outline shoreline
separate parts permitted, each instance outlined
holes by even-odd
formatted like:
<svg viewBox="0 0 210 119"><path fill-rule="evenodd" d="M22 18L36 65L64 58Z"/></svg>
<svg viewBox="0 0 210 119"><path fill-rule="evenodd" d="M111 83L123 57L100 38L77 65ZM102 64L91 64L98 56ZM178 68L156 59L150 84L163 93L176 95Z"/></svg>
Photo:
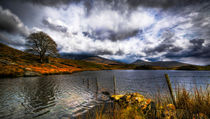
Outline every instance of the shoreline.
<svg viewBox="0 0 210 119"><path fill-rule="evenodd" d="M41 76L56 75L60 75L71 74L80 72L89 71L98 71L113 70L135 70L133 71L138 70L149 70L153 71L155 70L159 70L168 71L166 70L175 71L210 71L210 70L186 70L170 69L80 69L72 71L68 72L63 71L65 72L53 72L43 73L43 74L38 72L30 71L34 74L29 75L31 74L27 74L26 76L26 72L28 71L21 73L23 74L18 74L14 75L14 74L12 75L0 74L0 77L1 79L10 78L27 77L36 77Z"/></svg>
<svg viewBox="0 0 210 119"><path fill-rule="evenodd" d="M20 75L7 75L3 74L3 76L1 73L0 78L11 78L26 77L34 77L43 76L54 75L58 75L71 74L79 72L88 71L101 71L99 70L95 69L97 70L80 70L69 72L64 72L54 73L50 72L52 73L43 74L39 73L38 75L24 75L24 73ZM36 71L35 73L37 73Z"/></svg>
<svg viewBox="0 0 210 119"><path fill-rule="evenodd" d="M74 114L77 115L77 113L75 113L72 115L70 114L66 116L67 115L62 116L65 118L69 118L67 117L74 118L87 117L88 114L90 119L91 118L95 116L93 115L102 115L107 117L112 117L115 112L116 116L117 114L119 119L122 117L120 116L125 116L128 118L132 118L132 115L135 116L137 116L142 113L135 113L136 112L135 108L131 108L132 106L136 106L138 105L132 105L125 108L123 107L126 106L128 105L125 105L122 107L120 107L119 103L118 105L119 101L116 101L117 106L116 104L115 109L110 103L110 106L105 104L106 102L101 103L101 105L96 105L92 108L88 109L87 112L77 116L73 116ZM171 98L169 96L166 100L165 97L161 97L157 98L159 97L153 99L153 98L148 97L143 93L139 93L142 95L149 99L149 98L153 101L157 103L158 103L157 109L162 111L162 112L158 112L161 116L163 111L164 112L166 112L168 108L167 104L171 105L173 103L171 102L167 102L167 100L171 100ZM187 110L189 109L193 111L195 106L197 108L196 104L197 104L198 101L193 98L189 98L189 100L184 100L183 102L181 99L177 98L178 107L180 107L176 109L175 107L174 111L179 111L180 108L182 108L182 104L191 104L194 106L191 108L185 108L185 110ZM207 110L208 111L206 107L209 105L205 106L202 102L202 109L199 111L204 114L204 116L208 113L204 110ZM46 77L48 78L48 76L43 75L42 77L41 75L41 80L42 80ZM86 76L86 74L91 73L91 70L90 72L82 73L83 76ZM101 90L96 92L100 93L98 94L103 94ZM82 72L82 70L73 72L72 73ZM123 99L128 99L126 98L121 98L122 101L126 101L127 103L127 101ZM118 97L121 95L126 95L120 92ZM154 99L156 99L161 99L160 103L157 102L159 101ZM107 72L113 71L111 69L109 70L107 70ZM19 80L23 79L25 78L16 78ZM40 80L39 76L34 79L38 79L37 78ZM102 70L98 70L99 72L103 72ZM200 91L199 95L203 94ZM112 111L113 109L118 110L116 111ZM80 75L80 73L78 74L76 74L76 76ZM134 71L135 73L135 70L131 70L131 72ZM68 76L68 73L66 73L66 76ZM55 77L59 76L59 73L57 76L55 75ZM186 96L186 93L184 93L184 96ZM128 95L127 97L133 97ZM100 99L100 97L99 97L95 99ZM142 106L138 106L141 107L138 109L141 109ZM90 89L88 88L85 86L86 89ZM201 101L204 102L206 101L204 100ZM129 115L129 113L133 114L131 115ZM180 113L176 113L179 115L180 115ZM54 74L50 74L48 75L53 75ZM65 80L69 80L68 78ZM8 82L10 82L9 80L8 78ZM124 114L128 114L128 115L124 115ZM116 69L119 70L120 72L120 69ZM129 100L132 101L133 99ZM195 116L195 113L191 113L194 114ZM113 73L115 71L114 69ZM86 85L86 83L83 84ZM95 83L92 84L95 85ZM196 88L195 92L197 90ZM183 90L178 91L179 92ZM138 111L142 112L141 111L141 110ZM106 70L104 70L105 71L106 73ZM129 74L129 69L128 72ZM148 71L149 72L152 70ZM50 76L49 77L51 78L51 76ZM180 103L181 100L182 102ZM126 103L121 103L124 104ZM87 69L86 71L88 71ZM47 80L46 82L48 82ZM111 92L110 94L112 94ZM155 94L154 96L156 96ZM158 94L157 96L159 96ZM141 97L140 95L139 97ZM200 100L199 98L198 100ZM148 108L150 108L149 106ZM188 116L187 114L186 116ZM12 79L11 80L12 82ZM144 117L144 114L143 115Z"/></svg>

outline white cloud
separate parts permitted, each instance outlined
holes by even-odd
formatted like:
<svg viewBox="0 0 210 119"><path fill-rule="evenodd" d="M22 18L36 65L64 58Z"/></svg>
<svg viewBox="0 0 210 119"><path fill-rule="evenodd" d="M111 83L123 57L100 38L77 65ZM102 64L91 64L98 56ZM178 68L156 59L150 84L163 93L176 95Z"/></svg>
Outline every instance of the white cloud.
<svg viewBox="0 0 210 119"><path fill-rule="evenodd" d="M56 42L61 50L59 52L96 52L99 50L109 51L116 55L120 51L126 54L131 54L135 55L146 56L146 54L142 51L148 46L152 46L149 44L145 46L145 40L141 40L136 37L131 38L128 40L121 40L113 42L109 39L99 40L101 39L94 39L86 36L81 32L85 31L90 33L100 29L104 30L109 30L117 33L123 31L128 31L138 29L143 29L152 25L155 21L154 17L151 13L146 11L142 8L137 9L135 12L131 12L130 14L126 13L121 13L117 11L111 9L99 10L98 11L93 9L87 17L85 9L83 5L78 5L72 4L66 10L62 9L46 8L45 14L45 18L48 22L50 24L54 26L61 26L67 28L67 33L62 33L58 31L53 31L45 26L34 27L33 30L42 30L48 33ZM97 9L99 8L94 8ZM105 35L107 34L102 34Z"/></svg>
<svg viewBox="0 0 210 119"><path fill-rule="evenodd" d="M47 32L51 36L52 36L57 43L60 48L60 52L89 53L93 53L99 51L107 51L112 52L113 55L108 54L104 54L105 57L115 58L119 59L124 58L129 55L140 57L154 58L163 56L167 52L161 52L155 55L151 56L145 53L145 50L157 47L164 41L160 32L162 30L166 30L171 27L181 22L185 22L185 18L180 16L178 17L166 14L163 14L163 19L155 19L155 14L151 14L154 12L158 13L157 9L153 11L152 10L148 11L147 9L139 7L138 9L130 13L120 13L120 11L112 10L108 6L101 10L98 8L93 8L89 15L86 14L86 10L83 4L78 5L72 4L66 9L57 9L49 8L45 11L48 22L54 26L62 26L68 29L66 33L61 33L57 31L53 31L50 29L44 27L40 28ZM92 38L84 35L82 31L91 33L100 30L109 30L117 33L123 31L130 31L136 29L144 31L142 33L143 39L138 36L134 36L128 39L115 41L115 42L109 39L104 39L104 40ZM182 32L176 31L174 38L174 45L184 48L189 44L188 40L183 38ZM117 55L118 50L123 52L122 56ZM103 33L104 37L105 36L110 34ZM183 25L178 27L185 27Z"/></svg>
<svg viewBox="0 0 210 119"><path fill-rule="evenodd" d="M195 27L195 19L199 19L200 13L195 10L190 8L190 13L189 10L184 8L176 11L176 15L172 10L163 10L160 8L152 8L138 7L135 9L129 10L126 6L122 4L123 10L118 10L113 8L111 4L106 4L102 2L94 2L94 4L89 12L83 3L71 4L67 7L65 9L52 7L46 7L42 6L43 12L44 13L40 13L43 19L40 21L40 24L35 24L32 31L39 31L41 30L47 33L55 40L59 47L60 52L83 53L96 53L96 55L98 51L104 51L104 54L98 54L108 58L125 59L134 60L140 58L146 60L149 58L157 58L171 60L164 56L174 47L178 47L184 51L187 51L191 44L190 45L189 39L193 38L198 32L206 38L207 36L201 30L201 26L210 27L208 16L204 19L200 18L204 21L200 26L200 21L196 21L196 22L199 27ZM163 44L173 45L173 47L166 48L167 51L163 51L156 53L152 53L150 54L145 51L153 49ZM165 34L168 30L172 36ZM46 24L41 24L43 20L46 20ZM113 36L116 36L117 40L112 39ZM118 37L123 35L129 37ZM59 32L64 31L66 32Z"/></svg>

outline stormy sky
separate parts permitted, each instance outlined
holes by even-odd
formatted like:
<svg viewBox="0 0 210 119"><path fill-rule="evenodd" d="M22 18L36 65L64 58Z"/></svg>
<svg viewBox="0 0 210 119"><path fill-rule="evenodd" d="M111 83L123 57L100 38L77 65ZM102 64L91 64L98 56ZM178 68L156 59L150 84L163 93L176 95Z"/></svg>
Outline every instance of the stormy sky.
<svg viewBox="0 0 210 119"><path fill-rule="evenodd" d="M98 55L106 58L124 61L125 62L131 62L139 59L149 61L178 61L195 64L202 65L210 64L210 0L0 0L0 42L21 50L24 50L25 40L28 35L33 32L44 31L53 38L58 45L59 52L68 53L89 54Z"/></svg>

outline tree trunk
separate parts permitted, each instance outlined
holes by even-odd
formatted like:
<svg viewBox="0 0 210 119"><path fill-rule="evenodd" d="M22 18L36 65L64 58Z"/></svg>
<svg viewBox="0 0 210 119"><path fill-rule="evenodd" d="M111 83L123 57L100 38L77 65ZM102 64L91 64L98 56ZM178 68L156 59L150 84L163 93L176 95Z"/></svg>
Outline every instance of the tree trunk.
<svg viewBox="0 0 210 119"><path fill-rule="evenodd" d="M43 63L44 61L44 56L40 56L40 63Z"/></svg>
<svg viewBox="0 0 210 119"><path fill-rule="evenodd" d="M51 57L47 56L46 55L45 60L46 63L50 63L50 58Z"/></svg>

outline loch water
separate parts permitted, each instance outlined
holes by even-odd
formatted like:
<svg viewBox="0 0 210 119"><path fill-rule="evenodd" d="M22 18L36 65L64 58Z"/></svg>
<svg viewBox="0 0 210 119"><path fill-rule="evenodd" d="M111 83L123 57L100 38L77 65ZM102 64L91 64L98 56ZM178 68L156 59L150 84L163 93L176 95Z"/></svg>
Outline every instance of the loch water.
<svg viewBox="0 0 210 119"><path fill-rule="evenodd" d="M92 108L97 104L106 100L105 96L100 92L104 92L102 91L113 93L113 77L116 77L116 89L118 94L123 94L131 92L138 92L142 94L147 97L151 97L153 95L158 92L163 92L163 93L168 91L166 82L164 76L165 72L170 76L173 89L177 85L185 86L188 91L192 90L194 86L203 88L207 88L210 83L210 71L185 71L163 70L104 70L102 71L88 71L75 73L71 74L61 75L53 75L37 77L4 78L0 79L0 118L5 119L18 119L23 118L27 119L34 118L42 119L44 118L53 119L61 119L67 117L73 117L83 113L88 110ZM98 91L97 88L97 82L98 84Z"/></svg>

